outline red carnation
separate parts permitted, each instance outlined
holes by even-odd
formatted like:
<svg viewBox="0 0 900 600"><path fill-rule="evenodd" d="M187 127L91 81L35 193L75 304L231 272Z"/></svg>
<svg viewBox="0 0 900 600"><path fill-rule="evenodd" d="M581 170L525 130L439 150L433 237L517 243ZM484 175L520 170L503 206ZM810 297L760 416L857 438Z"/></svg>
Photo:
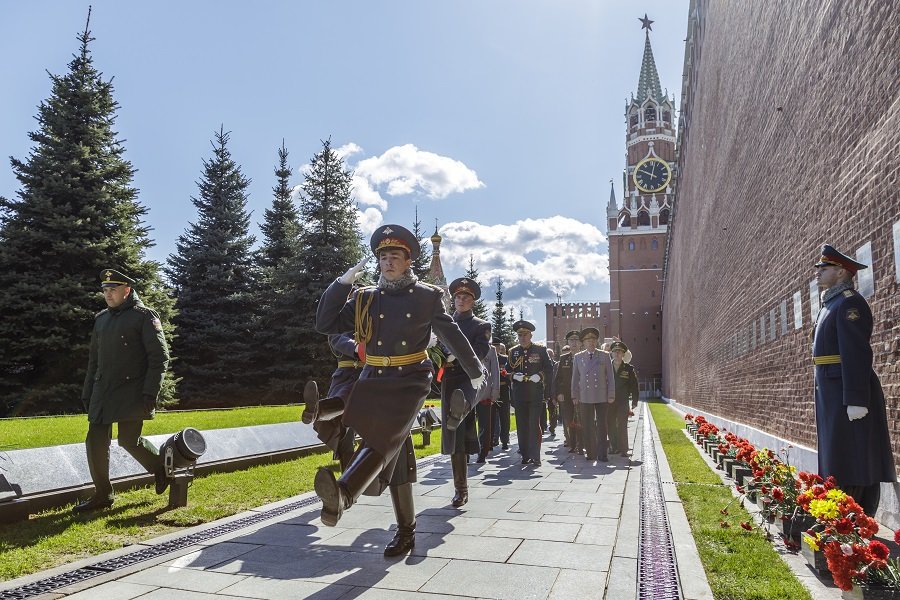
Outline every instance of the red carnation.
<svg viewBox="0 0 900 600"><path fill-rule="evenodd" d="M877 540L873 540L869 542L869 550L876 559L881 560L887 560L890 554L890 551L887 546L883 543Z"/></svg>
<svg viewBox="0 0 900 600"><path fill-rule="evenodd" d="M752 531L753 528L751 524L745 521L744 521L740 524L743 529L744 529L748 531Z"/></svg>

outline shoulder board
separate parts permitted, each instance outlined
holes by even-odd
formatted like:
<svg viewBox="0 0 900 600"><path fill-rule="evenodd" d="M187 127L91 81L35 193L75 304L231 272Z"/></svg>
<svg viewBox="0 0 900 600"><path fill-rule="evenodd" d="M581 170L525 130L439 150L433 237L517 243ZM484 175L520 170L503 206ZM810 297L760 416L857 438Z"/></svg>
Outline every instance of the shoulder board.
<svg viewBox="0 0 900 600"><path fill-rule="evenodd" d="M848 298L854 296L854 291L849 289L843 291L843 296Z"/></svg>
<svg viewBox="0 0 900 600"><path fill-rule="evenodd" d="M104 309L95 314L95 318L100 316L109 311L109 309L107 308L105 309Z"/></svg>
<svg viewBox="0 0 900 600"><path fill-rule="evenodd" d="M417 283L424 287L433 291L436 291L443 295L444 291L442 288L434 284L420 280L418 280Z"/></svg>
<svg viewBox="0 0 900 600"><path fill-rule="evenodd" d="M532 343L532 346L534 346L537 348L545 348L545 346L541 344L537 343Z"/></svg>

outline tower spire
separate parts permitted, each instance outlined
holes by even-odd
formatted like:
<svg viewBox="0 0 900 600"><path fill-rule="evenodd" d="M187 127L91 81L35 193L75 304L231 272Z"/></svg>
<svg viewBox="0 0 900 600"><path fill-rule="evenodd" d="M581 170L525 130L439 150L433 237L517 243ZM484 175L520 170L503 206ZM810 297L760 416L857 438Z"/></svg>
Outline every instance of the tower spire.
<svg viewBox="0 0 900 600"><path fill-rule="evenodd" d="M645 36L645 43L640 74L635 99L638 104L643 103L648 97L660 101L664 99L649 37L652 22L645 13L644 18L639 19L642 23L642 28L646 29Z"/></svg>

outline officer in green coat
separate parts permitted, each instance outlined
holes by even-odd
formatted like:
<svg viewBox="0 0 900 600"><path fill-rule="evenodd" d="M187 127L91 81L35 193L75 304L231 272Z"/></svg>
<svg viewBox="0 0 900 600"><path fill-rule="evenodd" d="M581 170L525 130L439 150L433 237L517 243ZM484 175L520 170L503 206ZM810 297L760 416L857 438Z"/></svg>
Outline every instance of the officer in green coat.
<svg viewBox="0 0 900 600"><path fill-rule="evenodd" d="M169 356L159 315L143 304L132 287L136 281L117 270L105 269L100 273L101 287L107 308L96 315L91 338L89 360L82 396L82 401L88 413L89 427L85 443L89 468L96 491L91 498L73 508L76 513L110 507L113 502L113 491L109 477L109 448L111 443L113 422L118 424L118 443L146 469L156 477L156 493L162 494L169 485L157 449L141 435L144 419L152 419Z"/></svg>

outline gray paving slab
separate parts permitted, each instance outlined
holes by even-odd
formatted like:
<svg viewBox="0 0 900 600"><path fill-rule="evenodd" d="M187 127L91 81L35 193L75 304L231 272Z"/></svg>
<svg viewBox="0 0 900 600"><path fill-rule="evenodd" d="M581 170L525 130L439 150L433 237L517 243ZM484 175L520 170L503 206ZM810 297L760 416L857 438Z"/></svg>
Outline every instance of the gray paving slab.
<svg viewBox="0 0 900 600"><path fill-rule="evenodd" d="M121 581L113 581L108 583L66 596L67 600L131 600L148 593L158 588L156 585L146 585Z"/></svg>
<svg viewBox="0 0 900 600"><path fill-rule="evenodd" d="M558 576L559 569L543 566L529 567L513 564L492 564L460 560L452 562L443 569L423 587L421 591L460 595L465 597L486 598L501 600L537 600L547 598Z"/></svg>
<svg viewBox="0 0 900 600"><path fill-rule="evenodd" d="M549 600L576 600L600 597L600 593L605 587L607 576L606 572L569 569L561 569L549 595ZM623 595L620 599L633 598L633 596ZM628 593L634 594L634 587Z"/></svg>
<svg viewBox="0 0 900 600"><path fill-rule="evenodd" d="M351 586L332 583L319 583L302 580L272 578L248 576L239 582L222 590L222 594L243 598L251 598L267 600L300 600L313 597L317 600L335 600L346 597L354 588Z"/></svg>
<svg viewBox="0 0 900 600"><path fill-rule="evenodd" d="M135 583L150 586L158 585L162 581L166 587L181 590L204 592L217 592L242 580L244 576L227 574L204 570L180 568L170 566L160 565L125 577L122 581L128 583Z"/></svg>
<svg viewBox="0 0 900 600"><path fill-rule="evenodd" d="M612 553L613 546L577 544L550 541L532 540L524 540L509 559L509 563L538 566L547 566L563 568L576 568L583 571L608 571Z"/></svg>

